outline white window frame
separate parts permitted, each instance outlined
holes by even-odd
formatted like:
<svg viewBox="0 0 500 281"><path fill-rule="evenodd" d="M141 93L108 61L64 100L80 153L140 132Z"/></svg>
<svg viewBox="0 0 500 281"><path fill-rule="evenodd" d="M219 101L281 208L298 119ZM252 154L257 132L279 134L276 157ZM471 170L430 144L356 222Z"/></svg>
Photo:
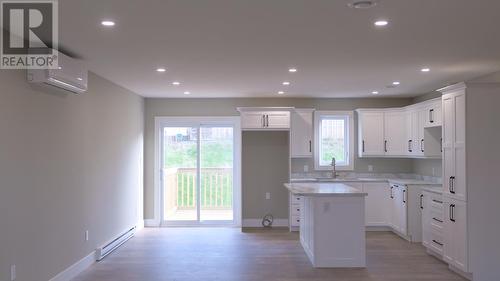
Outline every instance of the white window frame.
<svg viewBox="0 0 500 281"><path fill-rule="evenodd" d="M320 136L321 122L322 118L327 117L338 117L345 118L347 122L346 128L347 132L345 136L349 137L346 143L347 145L347 156L346 158L348 162L346 165L336 165L337 171L349 171L354 170L354 111L315 111L314 116L314 133L315 137L314 154L314 160L315 170L330 170L333 168L329 165L325 166L320 165L320 145L321 141Z"/></svg>

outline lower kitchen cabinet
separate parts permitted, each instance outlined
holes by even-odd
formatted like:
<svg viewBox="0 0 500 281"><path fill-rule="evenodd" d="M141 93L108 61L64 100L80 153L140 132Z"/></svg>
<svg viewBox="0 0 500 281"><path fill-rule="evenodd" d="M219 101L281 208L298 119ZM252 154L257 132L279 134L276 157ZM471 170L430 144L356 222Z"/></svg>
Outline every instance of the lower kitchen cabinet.
<svg viewBox="0 0 500 281"><path fill-rule="evenodd" d="M441 193L432 192L428 191L424 191L422 195L422 245L442 258L443 253L444 239L444 208L443 197Z"/></svg>
<svg viewBox="0 0 500 281"><path fill-rule="evenodd" d="M365 198L365 222L366 226L389 226L390 211L391 212L390 206L391 202L389 185L385 182L378 182L374 183L362 183L362 190L368 194Z"/></svg>
<svg viewBox="0 0 500 281"><path fill-rule="evenodd" d="M394 231L398 232L401 235L405 237L407 236L407 196L406 192L407 192L406 186L402 185L396 185L392 184L391 187L391 218L390 225Z"/></svg>
<svg viewBox="0 0 500 281"><path fill-rule="evenodd" d="M467 211L466 202L445 197L443 198L444 206L444 234L443 259L449 264L459 269L464 272L469 272L468 263L468 254L467 231Z"/></svg>

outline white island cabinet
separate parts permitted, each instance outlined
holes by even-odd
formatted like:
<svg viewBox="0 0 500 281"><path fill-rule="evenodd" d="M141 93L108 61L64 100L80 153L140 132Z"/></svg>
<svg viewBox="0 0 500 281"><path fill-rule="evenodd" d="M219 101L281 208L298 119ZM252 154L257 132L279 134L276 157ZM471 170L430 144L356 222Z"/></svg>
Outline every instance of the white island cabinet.
<svg viewBox="0 0 500 281"><path fill-rule="evenodd" d="M306 253L314 267L366 267L365 222L365 198L367 194L358 189L342 183L311 183L286 183L285 185L292 194L303 198L300 222L300 241Z"/></svg>

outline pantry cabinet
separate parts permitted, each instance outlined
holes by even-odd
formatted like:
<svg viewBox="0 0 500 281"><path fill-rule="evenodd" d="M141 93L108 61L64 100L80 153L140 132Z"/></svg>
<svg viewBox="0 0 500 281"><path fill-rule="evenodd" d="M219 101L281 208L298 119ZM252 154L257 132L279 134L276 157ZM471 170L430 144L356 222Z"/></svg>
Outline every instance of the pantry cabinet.
<svg viewBox="0 0 500 281"><path fill-rule="evenodd" d="M443 258L446 262L463 271L468 273L468 252L467 229L467 211L466 202L445 197L444 198L444 243Z"/></svg>

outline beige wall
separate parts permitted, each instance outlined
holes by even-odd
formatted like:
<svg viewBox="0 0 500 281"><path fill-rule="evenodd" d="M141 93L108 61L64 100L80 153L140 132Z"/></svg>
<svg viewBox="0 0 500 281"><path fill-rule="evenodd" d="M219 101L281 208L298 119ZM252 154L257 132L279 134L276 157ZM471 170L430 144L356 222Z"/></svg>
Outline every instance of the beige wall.
<svg viewBox="0 0 500 281"><path fill-rule="evenodd" d="M142 196L143 118L143 98L90 72L89 77L89 92L80 95L70 94L54 88L39 88L27 83L24 71L0 70L0 222L0 280L10 280L9 271L10 264L17 264L17 281L46 281L90 253L96 248L142 218ZM84 230L90 231L90 241L84 241Z"/></svg>
<svg viewBox="0 0 500 281"><path fill-rule="evenodd" d="M242 133L242 215L243 219L256 219L263 218L268 212L276 218L288 218L288 193L282 184L288 181L289 177L289 132L247 132ZM266 191L270 193L272 199L266 200L265 198Z"/></svg>
<svg viewBox="0 0 500 281"><path fill-rule="evenodd" d="M359 99L322 99L300 98L265 98L253 99L249 98L213 99L169 99L147 98L145 102L145 212L145 218L150 219L154 219L154 183L153 179L154 165L154 116L238 116L239 114L235 108L239 106L291 106L301 108L315 108L319 110L353 110L357 108L368 107L375 107L380 108L406 106L412 102L411 98L394 99L390 98L379 98L375 99L371 98ZM355 159L355 169L366 170L368 165L370 164L375 166L375 171L384 171L411 172L412 166L412 162L408 159L393 160L382 159ZM260 192L259 194L251 195L256 197L261 196ZM264 163L269 170L273 168Z"/></svg>

